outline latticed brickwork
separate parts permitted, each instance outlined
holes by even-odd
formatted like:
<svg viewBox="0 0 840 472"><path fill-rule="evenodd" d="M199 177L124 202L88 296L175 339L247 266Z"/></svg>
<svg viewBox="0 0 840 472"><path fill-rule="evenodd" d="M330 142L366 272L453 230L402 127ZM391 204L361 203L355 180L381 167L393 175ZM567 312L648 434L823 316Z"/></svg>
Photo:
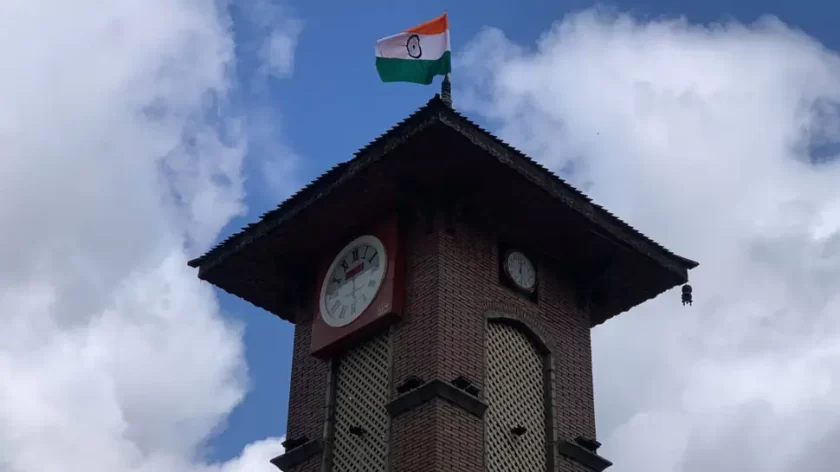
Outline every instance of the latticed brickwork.
<svg viewBox="0 0 840 472"><path fill-rule="evenodd" d="M386 465L389 416L384 407L389 397L390 352L387 331L355 347L340 357L337 372L335 411L335 430L332 465L332 472L384 472ZM355 434L352 428L360 428Z"/></svg>
<svg viewBox="0 0 840 472"><path fill-rule="evenodd" d="M595 430L589 324L588 315L577 308L571 283L559 276L560 269L540 260L539 303L535 304L498 284L498 237L487 225L477 222L459 223L453 235L444 230L440 217L430 232L420 223L407 234L407 295L404 319L392 328L392 397L397 396L393 387L410 376L449 381L462 374L482 388L481 396L486 402L485 329L488 310L521 318L540 333L552 354L554 369L551 382L554 439L572 439L579 435L594 438ZM443 400L437 398L395 418L390 423L389 470L396 472L481 472L486 470L484 443L486 422ZM306 323L297 325L288 437L306 434L313 438L322 438L327 372L326 363L310 357L308 328ZM581 466L555 454L554 470L566 472L577 472Z"/></svg>
<svg viewBox="0 0 840 472"><path fill-rule="evenodd" d="M458 224L454 234L447 233L439 222L430 235L421 228L416 228L410 239L410 248L408 280L409 299L408 316L395 330L394 356L410 357L412 362L394 363L394 377L397 382L413 374L450 381L461 374L479 385L485 397L485 315L488 311L509 314L522 319L541 333L554 358L553 389L554 439L572 439L579 435L594 438L595 431L589 324L588 315L577 307L570 282L557 276L559 269L541 261L539 303L535 304L501 286L498 280L498 238L492 230L477 222ZM417 433L434 438L436 463L433 467L416 465L429 462L429 440L416 440L407 434L392 437L392 451L401 451L401 457L392 457L393 471L433 471L476 472L486 470L484 444L485 425L483 421L447 404L447 409L425 409L423 413L393 425L394 430L410 428L415 424L434 425L435 431ZM578 465L557 457L554 470L571 472L579 470ZM457 438L456 442L464 446L455 452L451 442L443 438Z"/></svg>
<svg viewBox="0 0 840 472"><path fill-rule="evenodd" d="M486 344L487 377L486 382L486 400L490 406L485 415L485 452L487 459L487 471L492 472L520 472L543 471L546 467L546 457L545 400L543 358L531 341L521 331L512 325L498 322L490 322L487 327ZM518 427L524 428L521 432L513 432Z"/></svg>

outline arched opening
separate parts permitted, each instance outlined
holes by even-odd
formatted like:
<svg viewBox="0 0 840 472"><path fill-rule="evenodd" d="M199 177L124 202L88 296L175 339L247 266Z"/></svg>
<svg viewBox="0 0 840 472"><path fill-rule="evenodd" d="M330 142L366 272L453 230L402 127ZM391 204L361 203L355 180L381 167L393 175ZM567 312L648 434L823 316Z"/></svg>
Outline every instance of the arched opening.
<svg viewBox="0 0 840 472"><path fill-rule="evenodd" d="M387 460L387 443L389 419L385 406L389 398L390 356L389 336L387 331L343 353L336 362L334 394L334 413L335 417L332 436L331 471L336 472L385 472Z"/></svg>
<svg viewBox="0 0 840 472"><path fill-rule="evenodd" d="M541 472L549 469L553 457L551 453L551 426L550 377L549 373L550 355L545 344L535 332L518 318L488 317L485 340L486 374L485 397L488 407L485 417L485 447L488 472L530 471Z"/></svg>

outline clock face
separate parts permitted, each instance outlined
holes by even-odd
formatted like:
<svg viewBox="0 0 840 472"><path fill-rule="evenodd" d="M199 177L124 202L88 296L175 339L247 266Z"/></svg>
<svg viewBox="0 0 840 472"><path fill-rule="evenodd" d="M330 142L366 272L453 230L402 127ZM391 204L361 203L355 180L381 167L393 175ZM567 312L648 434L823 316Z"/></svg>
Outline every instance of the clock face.
<svg viewBox="0 0 840 472"><path fill-rule="evenodd" d="M509 278L513 281L515 285L521 289L529 292L533 291L536 285L536 271L532 262L521 252L513 250L506 253L504 264L505 271Z"/></svg>
<svg viewBox="0 0 840 472"><path fill-rule="evenodd" d="M340 327L348 325L360 316L375 298L382 283L387 269L387 260L385 248L379 239L371 234L357 238L340 251L332 263L321 286L320 301L321 316L327 325L334 327Z"/></svg>

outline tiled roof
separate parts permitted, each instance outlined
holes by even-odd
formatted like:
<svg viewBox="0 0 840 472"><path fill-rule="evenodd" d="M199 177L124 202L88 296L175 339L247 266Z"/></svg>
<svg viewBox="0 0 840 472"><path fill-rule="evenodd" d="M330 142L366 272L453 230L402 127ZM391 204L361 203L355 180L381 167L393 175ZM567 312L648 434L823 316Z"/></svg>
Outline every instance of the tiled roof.
<svg viewBox="0 0 840 472"><path fill-rule="evenodd" d="M670 269L682 273L697 266L696 262L677 255L649 238L611 213L548 169L482 128L453 109L437 95L422 107L355 153L354 158L333 167L284 201L274 209L263 214L260 219L227 238L205 254L189 262L190 267L198 267L203 271L211 268L288 221L301 211L340 185L354 174L375 162L400 140L437 121L454 129L507 165L511 167L580 213L602 230L638 251L643 253Z"/></svg>

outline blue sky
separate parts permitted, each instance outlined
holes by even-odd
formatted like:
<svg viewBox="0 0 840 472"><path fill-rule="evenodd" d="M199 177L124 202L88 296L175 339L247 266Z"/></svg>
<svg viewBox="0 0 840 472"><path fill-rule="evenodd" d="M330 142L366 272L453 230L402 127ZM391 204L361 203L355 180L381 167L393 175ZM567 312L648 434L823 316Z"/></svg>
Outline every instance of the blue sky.
<svg viewBox="0 0 840 472"><path fill-rule="evenodd" d="M404 117L438 91L439 82L427 87L410 84L380 84L373 66L373 41L440 14L445 8L449 11L453 49L457 61L459 49L488 25L502 30L510 41L532 48L539 37L566 14L593 6L588 1L512 2L499 0L447 2L435 1L413 2L305 2L294 0L283 3L290 13L303 21L295 52L294 71L290 78L271 79L266 87L243 87L241 101L283 111L277 115L276 131L300 159L290 175L297 188L336 163L350 158L352 153ZM218 290L224 314L244 324L247 362L252 384L246 399L231 413L225 429L210 442L209 454L212 460L226 460L239 454L244 445L265 437L285 435L293 326ZM789 25L803 30L830 48L840 48L840 36L836 28L840 6L818 1L657 1L611 2L612 7L641 19L684 16L692 23L706 23L730 19L751 23L763 14L773 14ZM260 183L257 173L261 170L254 163L259 156L250 155L246 163L248 214L231 221L220 234L222 239L279 202L291 188L278 191ZM247 85L254 63L247 49L242 49L240 76ZM233 12L237 41L245 41L253 31ZM471 117L497 130L501 125L482 114L470 113ZM457 66L452 82L459 81Z"/></svg>
<svg viewBox="0 0 840 472"><path fill-rule="evenodd" d="M674 251L702 263L691 275L695 305L682 308L676 289L594 329L592 339L598 439L615 472L835 471L840 431L840 73L839 6L818 1L657 1L616 3L596 9L581 2L342 2L186 0L42 0L0 2L0 55L7 65L0 77L0 308L0 468L5 472L268 472L286 431L292 326L200 281L186 262L248 223L425 103L440 85L380 84L374 68L374 41L449 10L453 45L453 94L456 108L570 181L626 221Z"/></svg>

